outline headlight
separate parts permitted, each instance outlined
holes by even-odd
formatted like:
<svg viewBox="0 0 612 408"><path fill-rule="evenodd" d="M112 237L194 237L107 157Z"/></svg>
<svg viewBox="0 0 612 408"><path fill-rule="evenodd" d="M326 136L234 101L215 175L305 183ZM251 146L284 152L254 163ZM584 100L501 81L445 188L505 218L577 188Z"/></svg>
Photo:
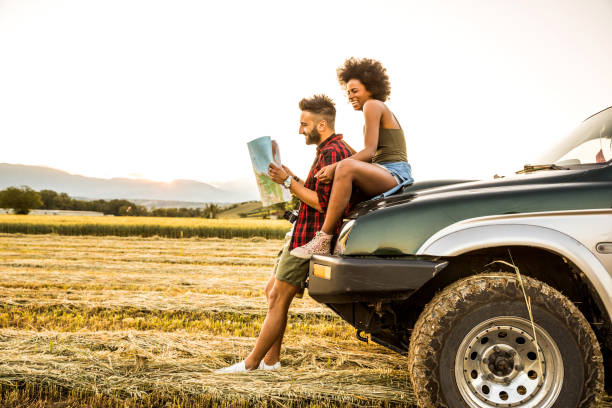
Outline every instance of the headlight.
<svg viewBox="0 0 612 408"><path fill-rule="evenodd" d="M344 253L349 235L353 227L355 220L350 220L343 226L339 234L334 252L334 255L341 255Z"/></svg>

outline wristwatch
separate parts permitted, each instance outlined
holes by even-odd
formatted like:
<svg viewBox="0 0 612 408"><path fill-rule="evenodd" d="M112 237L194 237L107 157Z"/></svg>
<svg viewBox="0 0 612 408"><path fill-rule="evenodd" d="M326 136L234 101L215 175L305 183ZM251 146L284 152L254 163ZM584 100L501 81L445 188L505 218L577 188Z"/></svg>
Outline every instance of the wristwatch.
<svg viewBox="0 0 612 408"><path fill-rule="evenodd" d="M292 176L288 176L283 182L283 185L289 190L292 183L292 179L293 180Z"/></svg>

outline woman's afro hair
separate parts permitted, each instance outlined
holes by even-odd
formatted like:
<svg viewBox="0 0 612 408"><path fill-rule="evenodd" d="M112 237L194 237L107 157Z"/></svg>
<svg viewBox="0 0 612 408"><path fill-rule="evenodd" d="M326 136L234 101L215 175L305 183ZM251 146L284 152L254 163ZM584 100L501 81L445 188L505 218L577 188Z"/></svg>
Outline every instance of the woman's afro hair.
<svg viewBox="0 0 612 408"><path fill-rule="evenodd" d="M372 98L385 102L390 94L390 82L386 70L379 61L367 58L359 59L352 57L343 62L345 63L337 69L337 76L341 86L345 87L350 79L358 79L371 94Z"/></svg>

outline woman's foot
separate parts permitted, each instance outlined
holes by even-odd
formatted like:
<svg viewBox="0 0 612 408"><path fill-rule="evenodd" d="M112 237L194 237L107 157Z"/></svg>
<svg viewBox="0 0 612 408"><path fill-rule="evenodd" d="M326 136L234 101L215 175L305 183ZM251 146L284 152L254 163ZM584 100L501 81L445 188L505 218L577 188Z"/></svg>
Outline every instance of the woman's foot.
<svg viewBox="0 0 612 408"><path fill-rule="evenodd" d="M331 243L333 235L324 233L323 231L318 231L313 239L306 244L300 247L294 249L289 253L293 256L304 259L310 259L314 255L330 255Z"/></svg>

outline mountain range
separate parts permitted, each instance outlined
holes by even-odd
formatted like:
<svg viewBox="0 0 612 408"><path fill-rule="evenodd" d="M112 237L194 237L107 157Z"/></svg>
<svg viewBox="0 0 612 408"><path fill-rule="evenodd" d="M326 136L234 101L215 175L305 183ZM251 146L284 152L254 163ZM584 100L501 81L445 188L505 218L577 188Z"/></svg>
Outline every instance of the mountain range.
<svg viewBox="0 0 612 408"><path fill-rule="evenodd" d="M121 199L160 200L169 201L231 203L259 199L255 186L247 182L230 182L226 184L230 189L192 180L175 180L169 183L138 179L118 178L106 179L74 175L64 171L47 167L16 164L0 163L0 190L12 186L28 186L37 191L45 189L53 190L59 193L63 192L73 197L92 199Z"/></svg>

